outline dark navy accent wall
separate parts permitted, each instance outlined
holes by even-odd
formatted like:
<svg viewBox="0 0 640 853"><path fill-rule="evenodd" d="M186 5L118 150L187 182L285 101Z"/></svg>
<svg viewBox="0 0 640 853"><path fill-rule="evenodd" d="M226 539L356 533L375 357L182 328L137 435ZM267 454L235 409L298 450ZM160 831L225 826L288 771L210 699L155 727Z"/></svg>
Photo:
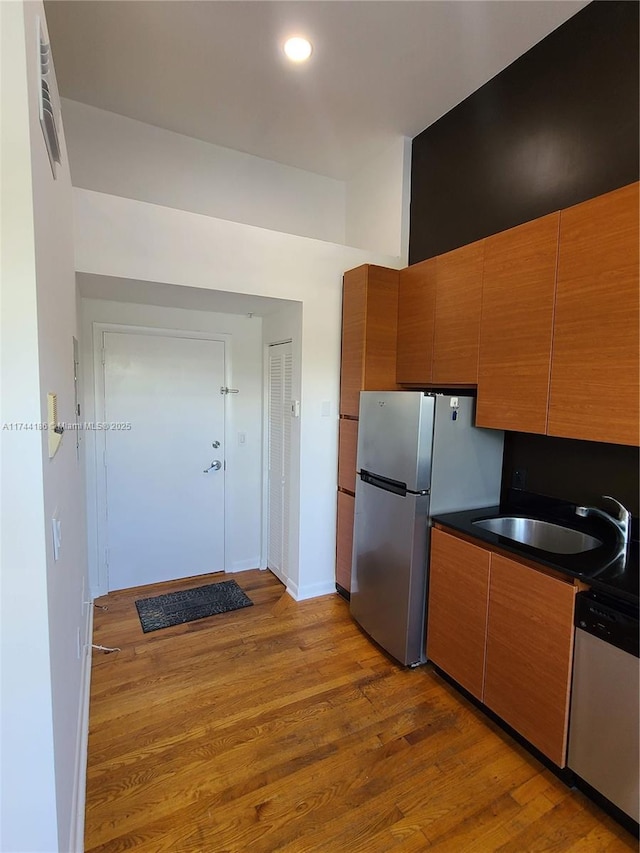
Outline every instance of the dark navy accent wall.
<svg viewBox="0 0 640 853"><path fill-rule="evenodd" d="M409 263L414 263L635 181L639 175L639 4L634 0L595 0L413 140Z"/></svg>
<svg viewBox="0 0 640 853"><path fill-rule="evenodd" d="M640 497L639 490L640 448L520 433L506 433L505 440L502 486L503 498L514 485L531 492L576 503L607 508L607 503L601 500L602 495L613 495L619 500L637 517L640 513Z"/></svg>
<svg viewBox="0 0 640 853"><path fill-rule="evenodd" d="M638 180L639 174L639 3L633 0L595 0L550 35L413 140L409 263L414 263ZM503 473L503 493L513 484L515 471L525 475L527 490L575 502L598 505L601 493L614 494L638 515L639 479L638 449L519 433L507 433Z"/></svg>

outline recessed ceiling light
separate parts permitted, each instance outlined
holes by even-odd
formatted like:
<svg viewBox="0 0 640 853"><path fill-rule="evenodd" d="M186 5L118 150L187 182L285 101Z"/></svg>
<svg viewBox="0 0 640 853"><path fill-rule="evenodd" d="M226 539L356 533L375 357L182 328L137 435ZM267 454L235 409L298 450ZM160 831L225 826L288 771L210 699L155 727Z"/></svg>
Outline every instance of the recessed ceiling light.
<svg viewBox="0 0 640 853"><path fill-rule="evenodd" d="M306 39L301 37L292 37L287 40L284 45L284 52L291 61L298 63L306 61L309 57L311 55L312 49L311 43Z"/></svg>

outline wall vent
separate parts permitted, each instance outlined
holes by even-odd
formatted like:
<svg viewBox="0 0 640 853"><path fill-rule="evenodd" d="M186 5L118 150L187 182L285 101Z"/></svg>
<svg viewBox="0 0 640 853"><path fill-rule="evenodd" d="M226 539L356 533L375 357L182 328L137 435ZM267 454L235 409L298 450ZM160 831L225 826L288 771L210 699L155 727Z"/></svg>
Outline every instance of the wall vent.
<svg viewBox="0 0 640 853"><path fill-rule="evenodd" d="M54 89L52 73L52 64L50 44L43 30L42 20L38 19L38 68L40 85L39 86L39 118L54 178L56 177L56 171L55 164L61 162L61 152L58 133L56 115L60 113L56 105L54 109Z"/></svg>

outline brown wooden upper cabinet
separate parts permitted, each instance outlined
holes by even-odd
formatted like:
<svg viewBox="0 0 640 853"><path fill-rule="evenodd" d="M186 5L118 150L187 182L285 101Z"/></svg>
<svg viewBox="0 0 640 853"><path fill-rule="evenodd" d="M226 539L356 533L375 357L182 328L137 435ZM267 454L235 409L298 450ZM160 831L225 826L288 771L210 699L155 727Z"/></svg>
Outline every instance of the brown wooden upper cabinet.
<svg viewBox="0 0 640 853"><path fill-rule="evenodd" d="M355 417L359 415L359 394L361 390L394 390L396 386L396 350L398 299L398 271L373 265L363 265L345 273L343 287L343 310L340 414Z"/></svg>
<svg viewBox="0 0 640 853"><path fill-rule="evenodd" d="M548 429L550 435L633 445L639 444L639 244L638 187L637 183L587 201L561 212L559 253Z"/></svg>
<svg viewBox="0 0 640 853"><path fill-rule="evenodd" d="M549 215L487 238L485 243L476 422L478 426L542 434L546 432L552 345L558 238L560 213Z"/></svg>
<svg viewBox="0 0 640 853"><path fill-rule="evenodd" d="M640 391L639 186L638 182L401 270L398 307L397 382L402 385L478 385L476 422L477 426L637 446L640 442Z"/></svg>
<svg viewBox="0 0 640 853"><path fill-rule="evenodd" d="M437 384L458 385L472 385L478 382L478 356L482 287L484 244L483 240L465 246L437 257L436 266L436 299L433 350L433 362L432 381Z"/></svg>
<svg viewBox="0 0 640 853"><path fill-rule="evenodd" d="M398 312L397 381L401 384L473 385L477 382L479 331L482 285L483 251L484 241L479 241L409 267L400 272Z"/></svg>
<svg viewBox="0 0 640 853"><path fill-rule="evenodd" d="M396 378L398 383L413 384L430 383L432 379L432 362L435 315L436 283L436 258L432 258L400 270L399 278L397 337L397 369Z"/></svg>

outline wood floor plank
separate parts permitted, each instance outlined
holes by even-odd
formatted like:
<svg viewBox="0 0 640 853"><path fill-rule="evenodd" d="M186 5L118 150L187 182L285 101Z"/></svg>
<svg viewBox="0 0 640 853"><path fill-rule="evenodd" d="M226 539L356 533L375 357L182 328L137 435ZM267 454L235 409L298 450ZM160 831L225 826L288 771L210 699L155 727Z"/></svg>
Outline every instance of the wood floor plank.
<svg viewBox="0 0 640 853"><path fill-rule="evenodd" d="M94 643L122 648L115 654L93 654L85 838L86 853L114 853L131 850L141 853L312 853L387 853L432 850L444 851L635 850L635 841L581 795L569 789L427 667L411 670L400 667L375 646L350 618L348 604L337 595L296 603L270 573L256 570L234 575L255 606L147 634L141 631L135 599L229 579L221 574L116 592L95 602Z"/></svg>

